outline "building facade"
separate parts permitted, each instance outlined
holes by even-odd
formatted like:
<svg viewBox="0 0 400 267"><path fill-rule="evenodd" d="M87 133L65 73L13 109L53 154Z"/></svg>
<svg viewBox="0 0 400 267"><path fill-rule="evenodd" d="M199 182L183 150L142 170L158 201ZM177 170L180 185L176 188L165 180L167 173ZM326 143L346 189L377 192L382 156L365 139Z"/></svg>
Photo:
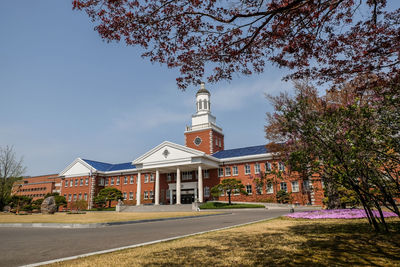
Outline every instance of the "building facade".
<svg viewBox="0 0 400 267"><path fill-rule="evenodd" d="M113 164L85 159L77 158L58 175L61 180L60 194L66 197L68 203L82 199L87 200L89 208L94 207L94 198L101 189L108 187L114 187L120 190L123 194L125 204L138 205L152 203L156 205L162 204L167 205L191 203L195 201L204 202L212 199L211 188L227 178L235 178L241 180L248 195L233 194L231 200L245 202L276 202L276 194L279 190L283 190L291 194L292 202L301 205L322 205L323 193L322 184L318 177L313 177L309 180L303 180L295 173L287 169L283 162L279 161L279 155L269 152L265 145L231 149L225 149L223 129L217 125L216 117L211 114L211 107L210 94L203 84L196 95L196 112L192 117L192 124L186 127L184 134L185 138L185 146L166 141L157 146L131 162ZM269 185L260 186L256 183L257 177L268 172ZM227 200L227 196L223 194L216 199Z"/></svg>
<svg viewBox="0 0 400 267"><path fill-rule="evenodd" d="M58 174L49 174L45 175L30 177L25 177L21 180L17 181L13 184L12 190L12 194L30 197L34 200L41 199L39 198L44 198L45 195L49 193L61 193L60 189L61 185L61 179Z"/></svg>

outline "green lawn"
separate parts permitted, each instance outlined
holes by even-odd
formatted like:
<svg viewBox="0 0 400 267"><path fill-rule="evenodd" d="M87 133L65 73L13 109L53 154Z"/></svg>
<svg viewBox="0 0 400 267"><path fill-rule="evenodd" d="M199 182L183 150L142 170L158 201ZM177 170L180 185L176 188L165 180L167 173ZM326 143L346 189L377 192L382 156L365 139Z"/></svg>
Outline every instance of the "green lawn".
<svg viewBox="0 0 400 267"><path fill-rule="evenodd" d="M265 208L265 206L264 205L256 204L238 204L232 203L230 206L228 203L214 202L208 202L203 204L198 208L203 209L232 209L251 208Z"/></svg>
<svg viewBox="0 0 400 267"><path fill-rule="evenodd" d="M249 225L223 230L161 243L68 261L51 265L55 266L77 266L81 267L100 266L400 266L400 219L387 218L391 233L385 234L376 234L365 219L341 220L337 219L319 220L293 219L281 218Z"/></svg>

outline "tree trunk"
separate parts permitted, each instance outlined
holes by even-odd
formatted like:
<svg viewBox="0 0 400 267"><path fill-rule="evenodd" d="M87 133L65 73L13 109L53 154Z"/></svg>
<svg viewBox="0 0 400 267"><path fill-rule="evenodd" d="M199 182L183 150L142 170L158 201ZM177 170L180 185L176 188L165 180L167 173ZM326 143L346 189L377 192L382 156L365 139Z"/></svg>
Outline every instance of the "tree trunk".
<svg viewBox="0 0 400 267"><path fill-rule="evenodd" d="M228 193L229 206L230 204L231 206L231 191L226 192Z"/></svg>
<svg viewBox="0 0 400 267"><path fill-rule="evenodd" d="M111 208L111 200L109 200L109 204L108 207Z"/></svg>

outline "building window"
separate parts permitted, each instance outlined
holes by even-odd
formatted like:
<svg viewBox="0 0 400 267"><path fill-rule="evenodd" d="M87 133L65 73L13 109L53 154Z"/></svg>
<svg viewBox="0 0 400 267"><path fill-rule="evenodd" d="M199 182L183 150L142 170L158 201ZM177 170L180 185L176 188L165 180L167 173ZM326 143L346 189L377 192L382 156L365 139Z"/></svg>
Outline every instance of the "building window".
<svg viewBox="0 0 400 267"><path fill-rule="evenodd" d="M281 190L285 191L286 193L287 191L287 186L286 182L281 182L280 185Z"/></svg>
<svg viewBox="0 0 400 267"><path fill-rule="evenodd" d="M150 193L150 199L154 199L154 191L151 190Z"/></svg>
<svg viewBox="0 0 400 267"><path fill-rule="evenodd" d="M104 186L104 178L100 178L99 181L99 186Z"/></svg>
<svg viewBox="0 0 400 267"><path fill-rule="evenodd" d="M254 166L254 170L255 174L259 174L260 172L260 164L258 163L257 162Z"/></svg>
<svg viewBox="0 0 400 267"><path fill-rule="evenodd" d="M224 173L224 172L223 168L219 168L218 171L218 177L223 177Z"/></svg>
<svg viewBox="0 0 400 267"><path fill-rule="evenodd" d="M203 170L203 178L209 178L209 170Z"/></svg>
<svg viewBox="0 0 400 267"><path fill-rule="evenodd" d="M126 175L124 178L124 184L127 184L128 183L128 179Z"/></svg>
<svg viewBox="0 0 400 267"><path fill-rule="evenodd" d="M114 178L111 178L111 186L115 185L114 184Z"/></svg>
<svg viewBox="0 0 400 267"><path fill-rule="evenodd" d="M251 172L250 166L251 165L247 164L244 166L245 170L245 174L250 174Z"/></svg>
<svg viewBox="0 0 400 267"><path fill-rule="evenodd" d="M65 187L68 187L68 180L65 180Z"/></svg>
<svg viewBox="0 0 400 267"><path fill-rule="evenodd" d="M78 186L78 179L75 179L75 186Z"/></svg>
<svg viewBox="0 0 400 267"><path fill-rule="evenodd" d="M145 175L144 183L148 183L149 181L149 176L150 175L146 174Z"/></svg>
<svg viewBox="0 0 400 267"><path fill-rule="evenodd" d="M292 188L292 192L299 192L299 186L298 181L293 181L291 182Z"/></svg>
<svg viewBox="0 0 400 267"><path fill-rule="evenodd" d="M187 171L183 172L182 173L182 180L191 180L192 178L192 173L191 171L185 172Z"/></svg>
<svg viewBox="0 0 400 267"><path fill-rule="evenodd" d="M250 185L246 185L246 191L250 196L252 193L252 186Z"/></svg>
<svg viewBox="0 0 400 267"><path fill-rule="evenodd" d="M154 182L154 175L152 172L150 175L150 182Z"/></svg>
<svg viewBox="0 0 400 267"><path fill-rule="evenodd" d="M171 173L168 173L167 176L167 182L170 182L171 180Z"/></svg>
<svg viewBox="0 0 400 267"><path fill-rule="evenodd" d="M134 175L130 176L130 184L134 184L134 176L132 176Z"/></svg>
<svg viewBox="0 0 400 267"><path fill-rule="evenodd" d="M256 186L256 193L257 195L261 195L262 193L262 186L258 186L260 185Z"/></svg>
<svg viewBox="0 0 400 267"><path fill-rule="evenodd" d="M76 201L77 199L77 195L75 193L73 196L73 200Z"/></svg>
<svg viewBox="0 0 400 267"><path fill-rule="evenodd" d="M119 176L116 180L116 185L120 185L120 179Z"/></svg>
<svg viewBox="0 0 400 267"><path fill-rule="evenodd" d="M233 190L234 195L239 195L240 193L240 189L234 189L234 192Z"/></svg>
<svg viewBox="0 0 400 267"><path fill-rule="evenodd" d="M210 195L210 188L208 187L204 187L204 197L209 197Z"/></svg>
<svg viewBox="0 0 400 267"><path fill-rule="evenodd" d="M86 178L85 181L85 185L87 186L89 182L89 178Z"/></svg>
<svg viewBox="0 0 400 267"><path fill-rule="evenodd" d="M238 167L237 166L233 166L232 169L233 176L237 176L238 174Z"/></svg>
<svg viewBox="0 0 400 267"><path fill-rule="evenodd" d="M87 193L84 193L84 200L87 200Z"/></svg>
<svg viewBox="0 0 400 267"><path fill-rule="evenodd" d="M148 199L148 191L144 191L144 199Z"/></svg>
<svg viewBox="0 0 400 267"><path fill-rule="evenodd" d="M309 191L310 189L310 181L308 180L304 181L303 182L303 187L305 191Z"/></svg>
<svg viewBox="0 0 400 267"><path fill-rule="evenodd" d="M268 183L270 184L267 184L266 189L266 193L269 194L273 194L274 192L272 183Z"/></svg>
<svg viewBox="0 0 400 267"><path fill-rule="evenodd" d="M123 194L123 200L126 200L127 198L127 193L125 191Z"/></svg>
<svg viewBox="0 0 400 267"><path fill-rule="evenodd" d="M219 147L222 147L221 139L219 139Z"/></svg>
<svg viewBox="0 0 400 267"><path fill-rule="evenodd" d="M272 170L271 163L270 162L266 162L265 165L265 169L266 173L267 171L271 171Z"/></svg>
<svg viewBox="0 0 400 267"><path fill-rule="evenodd" d="M80 192L79 195L78 199L81 200L82 198L82 194Z"/></svg>
<svg viewBox="0 0 400 267"><path fill-rule="evenodd" d="M83 186L83 179L80 179L80 186Z"/></svg>
<svg viewBox="0 0 400 267"><path fill-rule="evenodd" d="M215 145L218 146L218 139L216 137L215 141Z"/></svg>
<svg viewBox="0 0 400 267"><path fill-rule="evenodd" d="M226 167L225 170L225 176L231 176L231 168L230 167Z"/></svg>
<svg viewBox="0 0 400 267"><path fill-rule="evenodd" d="M107 187L109 183L109 179L107 178L105 178L105 184Z"/></svg>
<svg viewBox="0 0 400 267"><path fill-rule="evenodd" d="M284 172L285 170L285 166L283 162L279 162L278 164L279 168L279 171Z"/></svg>
<svg viewBox="0 0 400 267"><path fill-rule="evenodd" d="M70 203L72 199L72 195L70 193L68 196L68 200Z"/></svg>
<svg viewBox="0 0 400 267"><path fill-rule="evenodd" d="M129 196L129 200L133 200L133 196L134 196L132 191L131 193L130 191Z"/></svg>

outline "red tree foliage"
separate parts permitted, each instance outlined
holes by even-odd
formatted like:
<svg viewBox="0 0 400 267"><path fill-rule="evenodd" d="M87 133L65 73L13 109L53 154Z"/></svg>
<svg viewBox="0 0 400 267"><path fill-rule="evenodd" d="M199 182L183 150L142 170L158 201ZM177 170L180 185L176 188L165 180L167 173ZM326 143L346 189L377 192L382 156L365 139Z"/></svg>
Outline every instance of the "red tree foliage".
<svg viewBox="0 0 400 267"><path fill-rule="evenodd" d="M400 57L400 9L389 11L385 10L386 0L213 0L205 1L192 0L73 0L73 9L86 11L95 24L95 28L105 41L125 41L127 45L139 45L145 49L143 56L148 58L153 62L160 62L171 68L179 68L181 75L177 80L178 86L183 89L192 83L199 83L205 74L206 67L213 68L207 78L209 82L232 78L233 73L248 75L262 72L268 60L280 67L286 67L293 70L292 74L285 78L300 78L309 77L320 82L341 83L361 74L385 79L390 78L399 71Z"/></svg>

